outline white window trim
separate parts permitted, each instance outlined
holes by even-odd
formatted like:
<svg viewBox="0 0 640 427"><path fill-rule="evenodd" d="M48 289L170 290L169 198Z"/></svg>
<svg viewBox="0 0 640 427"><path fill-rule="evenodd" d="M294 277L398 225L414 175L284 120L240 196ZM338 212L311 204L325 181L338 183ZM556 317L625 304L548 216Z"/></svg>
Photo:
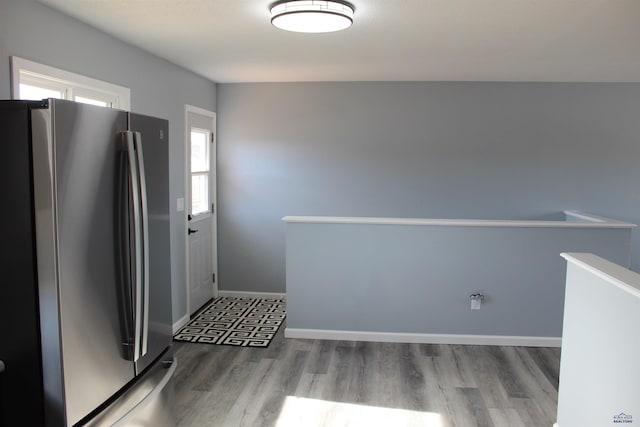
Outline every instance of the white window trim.
<svg viewBox="0 0 640 427"><path fill-rule="evenodd" d="M102 81L28 60L13 55L11 59L12 81L12 99L19 99L19 88L20 83L28 84L55 89L65 93L68 99L72 99L76 95L91 98L97 98L110 102L113 108L130 111L130 89L125 87Z"/></svg>

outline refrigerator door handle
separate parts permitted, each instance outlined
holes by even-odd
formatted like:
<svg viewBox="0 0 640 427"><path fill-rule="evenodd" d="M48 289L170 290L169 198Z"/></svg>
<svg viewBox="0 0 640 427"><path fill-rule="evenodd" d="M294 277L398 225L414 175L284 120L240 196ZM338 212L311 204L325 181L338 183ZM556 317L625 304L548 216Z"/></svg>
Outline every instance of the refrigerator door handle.
<svg viewBox="0 0 640 427"><path fill-rule="evenodd" d="M126 131L124 134L129 170L129 190L132 202L132 213L133 231L130 235L133 255L132 256L131 268L132 282L134 283L132 295L133 322L134 326L133 349L133 361L138 360L142 356L141 351L141 336L142 332L141 327L143 288L143 268L141 264L143 250L142 233L141 208L139 174L138 162L134 142L134 136L133 132Z"/></svg>
<svg viewBox="0 0 640 427"><path fill-rule="evenodd" d="M140 329L140 357L144 356L147 352L148 344L149 324L149 220L144 161L142 142L142 137L140 132L133 132L137 158L137 166L139 177L138 182L140 194L141 220L142 256L141 260L142 266L142 280L141 284L142 290L142 298L140 301L141 308Z"/></svg>
<svg viewBox="0 0 640 427"><path fill-rule="evenodd" d="M133 203L131 178L127 139L125 135L121 132L117 171L116 203L117 257L118 280L120 284L120 290L118 298L120 311L123 352L123 357L128 360L133 360L134 325L133 312L134 300L133 291L135 279L134 269L135 265L134 249L132 243L131 228L133 221L132 207Z"/></svg>

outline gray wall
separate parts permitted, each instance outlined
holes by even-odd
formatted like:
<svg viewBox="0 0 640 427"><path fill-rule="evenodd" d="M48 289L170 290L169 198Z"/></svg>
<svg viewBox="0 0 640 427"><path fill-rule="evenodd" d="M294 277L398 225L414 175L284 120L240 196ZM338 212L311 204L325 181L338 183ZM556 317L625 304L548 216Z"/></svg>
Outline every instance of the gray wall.
<svg viewBox="0 0 640 427"><path fill-rule="evenodd" d="M215 84L164 60L122 42L32 0L0 0L0 99L9 99L11 94L10 65L10 56L14 55L55 67L131 88L131 109L138 113L169 119L171 183L170 196L172 205L171 218L173 316L174 322L186 314L184 222L184 212L176 212L176 199L184 196L184 105L189 104L214 111L216 107L216 88Z"/></svg>
<svg viewBox="0 0 640 427"><path fill-rule="evenodd" d="M594 253L620 265L628 266L631 228L518 227L358 224L292 222L287 224L286 236L287 248L287 332L297 329L298 336L309 337L328 331L340 333L351 332L439 334L450 335L453 343L468 344L468 335L519 337L518 345L549 345L560 344L546 338L562 336L562 328L566 262L559 254L565 251ZM470 310L470 295L478 292L486 296L480 311ZM424 336L424 342L436 342L439 338ZM541 342L530 337L546 337Z"/></svg>
<svg viewBox="0 0 640 427"><path fill-rule="evenodd" d="M218 141L219 269L220 289L266 292L285 292L285 227L280 218L287 215L368 216L503 219L534 219L570 208L640 224L640 119L640 84L375 82L323 83L218 84ZM640 241L635 230L632 239L631 267L640 268Z"/></svg>

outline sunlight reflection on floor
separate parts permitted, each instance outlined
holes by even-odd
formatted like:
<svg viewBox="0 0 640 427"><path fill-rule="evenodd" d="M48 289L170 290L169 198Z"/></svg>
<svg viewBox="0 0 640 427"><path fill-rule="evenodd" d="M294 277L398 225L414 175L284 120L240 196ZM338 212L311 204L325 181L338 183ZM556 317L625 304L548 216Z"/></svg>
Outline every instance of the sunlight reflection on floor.
<svg viewBox="0 0 640 427"><path fill-rule="evenodd" d="M445 427L440 413L422 412L408 410L344 403L291 396L287 396L277 421L276 427L309 427L313 426L322 427L328 426L333 427L347 426L352 427L379 427L398 426Z"/></svg>

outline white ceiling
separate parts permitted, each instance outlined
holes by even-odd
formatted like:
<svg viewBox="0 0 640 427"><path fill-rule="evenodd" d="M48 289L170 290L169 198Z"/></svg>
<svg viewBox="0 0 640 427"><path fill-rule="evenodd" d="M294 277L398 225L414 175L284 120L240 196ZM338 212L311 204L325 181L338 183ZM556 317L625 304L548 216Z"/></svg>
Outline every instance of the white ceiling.
<svg viewBox="0 0 640 427"><path fill-rule="evenodd" d="M273 0L38 0L48 5L130 43L217 82L336 81L561 81L640 82L640 0L351 0L356 8L353 27L340 32L320 34L300 34L278 30L270 24L269 6Z"/></svg>

